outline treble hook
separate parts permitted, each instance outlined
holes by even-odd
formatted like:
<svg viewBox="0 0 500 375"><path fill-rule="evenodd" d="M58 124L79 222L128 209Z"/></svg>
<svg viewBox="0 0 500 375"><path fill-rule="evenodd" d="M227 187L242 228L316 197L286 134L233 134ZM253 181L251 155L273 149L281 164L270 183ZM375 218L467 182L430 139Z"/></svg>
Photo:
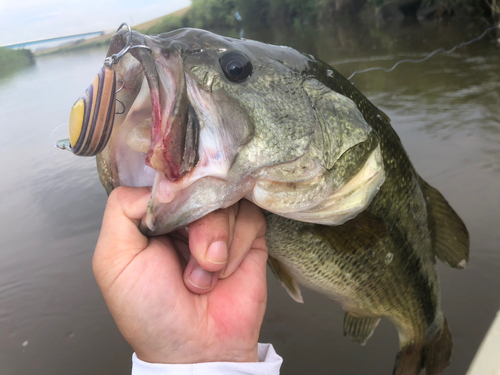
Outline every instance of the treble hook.
<svg viewBox="0 0 500 375"><path fill-rule="evenodd" d="M120 99L116 98L114 99L121 104L122 108L123 109L119 112L115 111L115 114L123 114L125 111L125 106L124 104Z"/></svg>
<svg viewBox="0 0 500 375"><path fill-rule="evenodd" d="M121 79L117 82L121 82L122 84L122 85L119 89L114 92L117 93L121 91L122 91L125 86L125 82Z"/></svg>
<svg viewBox="0 0 500 375"><path fill-rule="evenodd" d="M132 49L139 48L144 48L151 52L152 52L148 46L144 45L131 45L132 41L132 30L127 23L123 23L117 28L116 32L120 31L124 25L128 30L127 41L123 49L117 53L112 55L108 57L104 60L104 65L110 69L114 63L115 65L119 59L128 52ZM125 107L124 103L117 98L114 99L121 104L122 108L121 112L115 112L115 114L123 114L125 111ZM121 79L122 85L115 93L121 92L125 86L125 82Z"/></svg>
<svg viewBox="0 0 500 375"><path fill-rule="evenodd" d="M118 28L116 32L118 32L124 26L126 26L128 30L127 42L123 49L119 52L108 57L104 60L104 65L105 65L110 68L113 64L114 64L125 54L131 49L140 48L144 48L150 51L151 53L151 49L148 46L144 45L135 45L133 46L131 45L132 41L132 30L128 24L126 23L122 23Z"/></svg>
<svg viewBox="0 0 500 375"><path fill-rule="evenodd" d="M115 100L121 104L122 108L123 109L119 112L115 111L115 114L123 114L125 111L125 106L123 102L117 98L115 96ZM123 90L125 86L125 82L121 79L117 82L121 82L122 84L120 88L115 91L116 94Z"/></svg>

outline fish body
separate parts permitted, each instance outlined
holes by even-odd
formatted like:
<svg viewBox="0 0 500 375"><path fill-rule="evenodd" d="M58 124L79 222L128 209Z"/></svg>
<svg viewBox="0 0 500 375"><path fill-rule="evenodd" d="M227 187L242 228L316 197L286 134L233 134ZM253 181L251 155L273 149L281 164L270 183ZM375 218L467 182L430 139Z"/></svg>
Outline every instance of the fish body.
<svg viewBox="0 0 500 375"><path fill-rule="evenodd" d="M468 235L465 226L440 193L422 180L413 167L388 117L371 103L347 80L327 64L289 48L222 37L202 30L183 29L153 37L119 31L112 39L108 55L121 52L130 37L131 44L148 47L132 49L113 66L118 81L123 82L123 89L117 96L123 104L124 113L116 115L114 127L106 149L96 157L100 179L108 193L118 186L153 186L152 195L141 228L147 235L160 235L184 226L216 209L227 207L245 197L265 210L270 267L293 299L302 301L298 282L340 303L346 312L344 327L346 334L364 345L383 316L391 319L398 331L401 344L393 374L439 374L448 365L452 348L451 336L441 309L439 286L435 263L436 256L453 267L464 268L468 260Z"/></svg>

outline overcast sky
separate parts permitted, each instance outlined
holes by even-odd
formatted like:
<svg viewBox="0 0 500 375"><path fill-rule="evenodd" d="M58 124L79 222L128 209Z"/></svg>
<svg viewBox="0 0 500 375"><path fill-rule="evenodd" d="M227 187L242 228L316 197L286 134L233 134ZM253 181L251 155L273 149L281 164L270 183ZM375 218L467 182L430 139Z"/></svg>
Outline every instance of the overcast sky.
<svg viewBox="0 0 500 375"><path fill-rule="evenodd" d="M0 46L10 44L82 33L105 30L116 28L123 22L135 25L167 14L190 5L190 0L42 0L0 0Z"/></svg>

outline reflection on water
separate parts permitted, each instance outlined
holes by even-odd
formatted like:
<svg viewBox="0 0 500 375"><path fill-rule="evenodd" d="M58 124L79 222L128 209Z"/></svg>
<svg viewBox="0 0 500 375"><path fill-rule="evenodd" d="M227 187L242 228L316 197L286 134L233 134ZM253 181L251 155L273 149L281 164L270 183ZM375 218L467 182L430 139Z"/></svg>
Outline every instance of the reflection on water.
<svg viewBox="0 0 500 375"><path fill-rule="evenodd" d="M92 276L91 257L97 237L106 196L98 180L93 159L80 158L53 148L50 134L56 126L67 121L71 106L89 84L102 64L104 49L40 58L34 66L0 79L1 152L0 207L2 216L0 242L0 374L71 374L92 373L121 374L129 372L131 350L115 328ZM443 308L453 333L455 346L452 364L445 374L463 374L500 303L498 292L500 257L497 251L500 238L498 230L500 198L500 50L490 37L449 55L437 55L423 64L403 64L390 73L372 72L356 75L352 81L365 95L389 115L419 173L442 192L465 221L471 234L471 262L464 272L439 265L443 295ZM388 321L383 322L365 347L361 347L342 336L343 313L338 305L312 292L303 291L305 304L300 305L291 300L271 275L269 281L269 303L261 340L273 342L284 359L283 374L387 374L391 371L398 343L395 329ZM369 23L353 19L317 28L305 26L267 28L258 32L245 26L245 37L290 46L328 62L346 76L357 70L375 66L389 67L402 58L420 58L438 47L448 48L479 35L484 26L471 24Z"/></svg>

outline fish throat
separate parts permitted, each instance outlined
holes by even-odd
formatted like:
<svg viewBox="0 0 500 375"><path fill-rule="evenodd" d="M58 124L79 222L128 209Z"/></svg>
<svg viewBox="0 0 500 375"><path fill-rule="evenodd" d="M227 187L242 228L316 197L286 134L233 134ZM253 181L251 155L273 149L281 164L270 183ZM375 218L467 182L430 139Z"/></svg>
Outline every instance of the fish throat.
<svg viewBox="0 0 500 375"><path fill-rule="evenodd" d="M166 52L157 57L142 53L139 60L142 66L149 86L152 109L151 141L145 162L150 167L163 174L170 182L176 182L194 168L199 159L198 151L199 121L192 105L189 101L183 69L182 60L179 54L174 52Z"/></svg>

